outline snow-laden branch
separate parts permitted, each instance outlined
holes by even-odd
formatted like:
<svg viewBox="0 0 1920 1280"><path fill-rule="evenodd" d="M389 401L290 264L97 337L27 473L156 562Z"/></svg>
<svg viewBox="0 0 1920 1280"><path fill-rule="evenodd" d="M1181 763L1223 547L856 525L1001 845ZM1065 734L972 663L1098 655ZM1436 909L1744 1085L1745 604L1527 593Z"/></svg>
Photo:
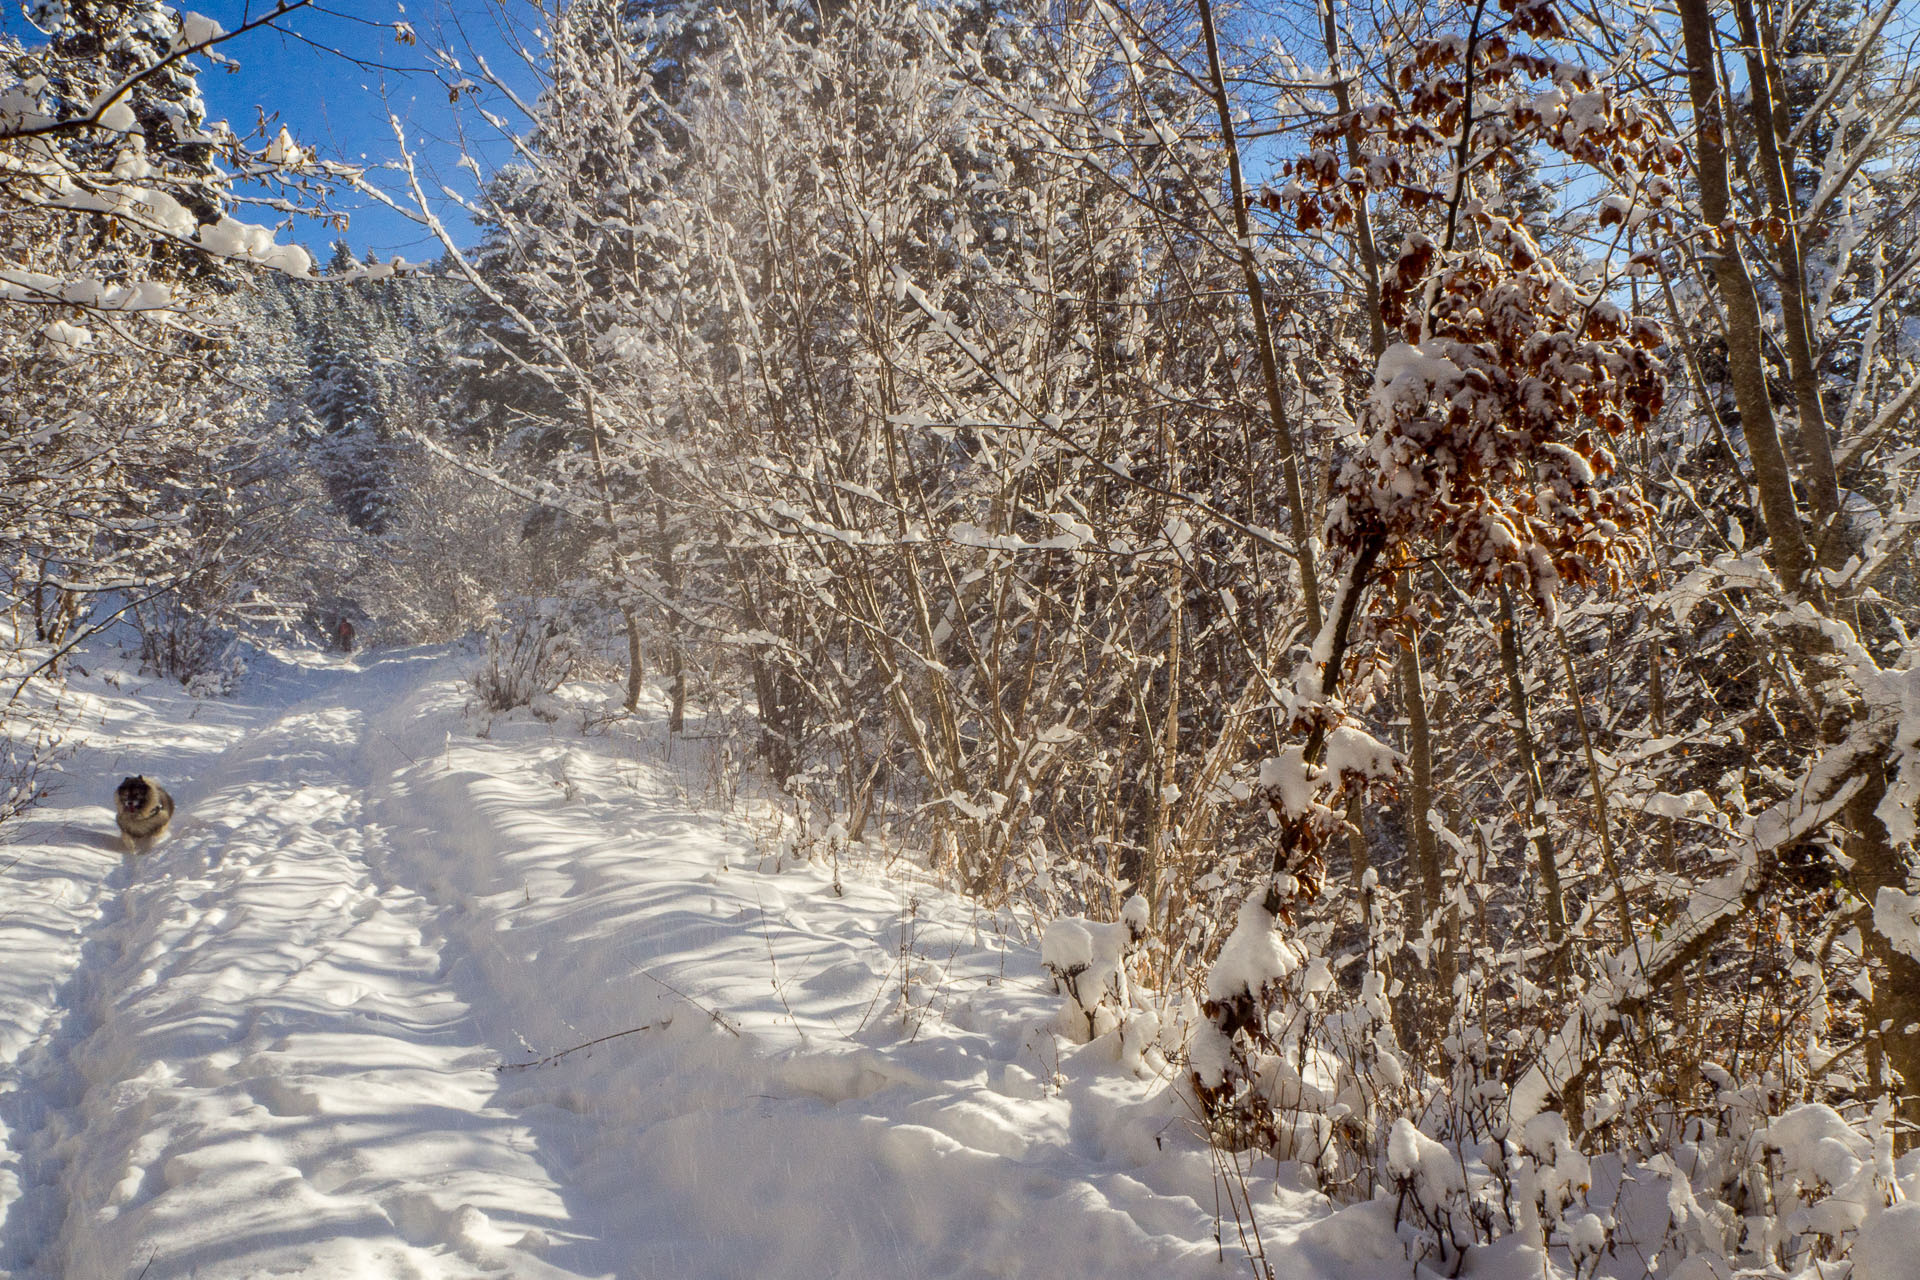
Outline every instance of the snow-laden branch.
<svg viewBox="0 0 1920 1280"><path fill-rule="evenodd" d="M1610 970L1619 976L1606 985L1589 990L1512 1088L1511 1115L1516 1124L1547 1108L1552 1097L1579 1091L1605 1054L1674 980L1700 961L1775 888L1780 855L1824 829L1867 784L1862 769L1882 758L1894 733L1893 721L1882 716L1868 722L1813 762L1792 794L1744 822L1733 868L1695 888L1681 917L1665 929L1649 951L1633 946L1615 956Z"/></svg>

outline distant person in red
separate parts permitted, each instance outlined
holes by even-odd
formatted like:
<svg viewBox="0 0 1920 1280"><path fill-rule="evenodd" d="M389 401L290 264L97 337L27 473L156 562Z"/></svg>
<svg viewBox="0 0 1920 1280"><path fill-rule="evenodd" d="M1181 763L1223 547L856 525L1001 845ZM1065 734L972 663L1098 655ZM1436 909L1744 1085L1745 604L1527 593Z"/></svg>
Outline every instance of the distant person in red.
<svg viewBox="0 0 1920 1280"><path fill-rule="evenodd" d="M350 620L342 619L337 630L337 647L343 652L351 652L354 647L355 632Z"/></svg>

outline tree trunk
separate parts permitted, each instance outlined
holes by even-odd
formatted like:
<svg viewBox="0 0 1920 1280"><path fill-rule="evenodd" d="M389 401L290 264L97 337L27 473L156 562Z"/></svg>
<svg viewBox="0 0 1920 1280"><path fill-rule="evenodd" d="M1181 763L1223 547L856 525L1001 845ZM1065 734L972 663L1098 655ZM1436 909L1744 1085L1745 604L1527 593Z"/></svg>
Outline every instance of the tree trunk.
<svg viewBox="0 0 1920 1280"><path fill-rule="evenodd" d="M1647 644L1649 705L1651 725L1656 736L1664 737L1667 732L1665 689L1660 642L1657 636ZM1678 1036L1688 1035L1691 1022L1691 976L1684 970L1675 975L1669 985L1670 1014ZM1675 1099L1682 1108L1686 1107L1700 1082L1700 1065L1691 1054L1681 1052L1674 1063ZM1672 816L1662 816L1657 823L1660 839L1662 869L1670 875L1680 874L1676 822Z"/></svg>
<svg viewBox="0 0 1920 1280"><path fill-rule="evenodd" d="M1340 684L1353 623L1362 599L1373 584L1375 566L1385 546L1384 536L1374 536L1363 542L1355 552L1336 597L1340 611L1331 619L1332 629L1326 665L1321 672L1320 698L1330 698ZM1271 915L1278 916L1286 906L1280 886L1282 875L1292 874L1298 834L1292 826L1284 827L1272 858L1270 879L1263 897L1263 908ZM1302 750L1302 758L1308 766L1318 766L1324 755L1326 733L1323 725L1310 729Z"/></svg>
<svg viewBox="0 0 1920 1280"><path fill-rule="evenodd" d="M612 494L594 388L582 373L579 390L596 483L607 528L609 565L614 590L624 595L627 575L620 547L620 531ZM631 607L622 600L620 606L627 633L629 653L629 665L624 706L629 713L637 709L644 677L643 648L639 621ZM582 370L590 367L586 362L592 351L582 340Z"/></svg>
<svg viewBox="0 0 1920 1280"><path fill-rule="evenodd" d="M1360 259L1368 313L1370 349L1376 361L1385 352L1387 337L1381 306L1381 288L1379 276L1379 259L1371 225L1370 208L1366 194L1362 190L1355 198L1355 237ZM1344 117L1352 113L1351 89L1348 78L1343 72L1343 61L1331 0L1319 0L1323 39L1328 61L1329 78L1337 112ZM1346 142L1349 164L1357 170L1363 166L1359 143L1354 133L1348 132Z"/></svg>
<svg viewBox="0 0 1920 1280"><path fill-rule="evenodd" d="M1216 29L1210 0L1199 0L1199 15L1208 58L1210 90L1219 123L1227 163L1238 255L1253 319L1259 362L1271 421L1279 445L1293 540L1310 630L1317 635L1324 621L1300 472L1298 448L1285 409L1259 269L1255 257L1236 131L1218 49Z"/></svg>
<svg viewBox="0 0 1920 1280"><path fill-rule="evenodd" d="M1707 0L1678 0L1688 71L1688 84L1695 125L1695 154L1701 206L1707 224L1702 244L1725 310L1729 367L1742 431L1751 459L1774 566L1786 589L1797 598L1812 598L1818 585L1809 578L1813 559L1798 517L1793 482L1773 416L1761 351L1762 327L1757 298L1731 219L1724 100L1717 72L1718 42Z"/></svg>
<svg viewBox="0 0 1920 1280"><path fill-rule="evenodd" d="M1901 1139L1904 1146L1920 1141L1920 960L1894 949L1872 922L1872 907L1880 888L1907 889L1907 862L1875 812L1885 795L1886 774L1883 762L1876 760L1862 770L1867 783L1846 805L1849 833L1844 846L1853 863L1851 874L1855 890L1865 903L1860 924L1866 962L1872 985L1866 1032L1870 1043L1877 1042L1883 1067L1900 1076L1900 1087L1893 1091L1897 1116L1910 1126Z"/></svg>
<svg viewBox="0 0 1920 1280"><path fill-rule="evenodd" d="M1149 821L1138 890L1156 910L1163 905L1161 878L1173 832L1173 792L1178 776L1178 763L1183 621L1183 593L1182 570L1177 564L1170 569L1167 599L1169 611L1165 659L1167 699L1157 751L1159 767L1155 781L1155 794L1149 798Z"/></svg>
<svg viewBox="0 0 1920 1280"><path fill-rule="evenodd" d="M655 556L661 580L669 597L664 619L668 634L668 663L670 680L669 733L679 733L684 730L686 687L684 655L679 614L679 572L667 518L664 469L656 460L649 466L650 482L655 494Z"/></svg>
<svg viewBox="0 0 1920 1280"><path fill-rule="evenodd" d="M1499 608L1499 652L1514 721L1515 746L1524 777L1527 823L1545 898L1547 930L1555 955L1555 973L1563 994L1570 981L1570 968L1566 945L1566 921L1562 888L1555 852L1548 839L1540 808L1544 789L1531 730L1527 700L1521 677L1517 624L1505 582L1498 586Z"/></svg>
<svg viewBox="0 0 1920 1280"><path fill-rule="evenodd" d="M624 607L622 612L626 628L629 654L629 666L626 685L624 707L630 713L637 709L642 690L644 677L643 645L639 620L634 611Z"/></svg>
<svg viewBox="0 0 1920 1280"><path fill-rule="evenodd" d="M1419 634L1410 620L1411 592L1405 571L1395 577L1395 605L1406 622L1397 662L1402 701L1408 717L1408 758L1410 781L1408 816L1410 843L1420 880L1424 915L1433 926L1441 947L1432 964L1440 992L1451 992L1454 974L1457 921L1444 903L1444 883L1436 839L1429 818L1433 805L1433 754L1423 673L1419 653Z"/></svg>
<svg viewBox="0 0 1920 1280"><path fill-rule="evenodd" d="M1790 124L1773 47L1772 23L1762 27L1755 14L1754 0L1737 0L1735 8L1746 53L1759 166L1776 226L1775 271L1780 289L1783 327L1799 423L1800 450L1804 465L1805 488L1818 523L1817 554L1820 564L1833 568L1843 563L1849 549L1842 514L1829 426L1821 397L1812 336L1812 317L1806 298L1798 209L1789 185L1792 157L1789 147Z"/></svg>

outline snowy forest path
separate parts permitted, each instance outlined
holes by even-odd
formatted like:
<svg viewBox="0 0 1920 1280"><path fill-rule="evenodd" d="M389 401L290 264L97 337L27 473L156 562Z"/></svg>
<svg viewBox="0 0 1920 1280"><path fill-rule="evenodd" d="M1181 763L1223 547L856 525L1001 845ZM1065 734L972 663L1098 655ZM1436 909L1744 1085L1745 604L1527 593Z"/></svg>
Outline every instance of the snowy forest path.
<svg viewBox="0 0 1920 1280"><path fill-rule="evenodd" d="M90 885L63 884L69 920L22 920L10 910L9 950L29 954L37 941L16 932L35 923L68 963L38 1028L22 1025L0 1112L8 1131L0 1273L18 1278L253 1275L281 1267L304 1275L569 1275L537 1257L567 1216L523 1126L491 1105L497 1053L477 1039L469 1009L449 992L438 907L384 878L387 836L365 799L383 750L370 721L417 677L418 654L299 670L266 686L276 706L185 702L183 722L124 767L162 777L181 804L174 832L146 857L120 861ZM37 859L51 835L112 847L114 840L71 821L24 834L22 863ZM193 732L203 707L219 729Z"/></svg>
<svg viewBox="0 0 1920 1280"><path fill-rule="evenodd" d="M611 1276L626 1280L741 1280L762 1276L903 1280L1243 1273L1221 1231L1218 1166L1165 1073L1111 1034L1087 1045L1060 1033L1062 998L1040 965L1031 919L963 897L898 852L828 851L778 805L734 802L707 744L667 733L665 699L651 689L639 716L608 717L609 689L573 684L541 712L471 713L467 652L442 648L337 656L265 654L234 697L194 699L172 684L91 675L79 681L89 722L62 770L69 785L19 830L0 908L0 1280L201 1280ZM1395 1243L1354 1253L1345 1231L1313 1243L1328 1206L1316 1193L1277 1186L1260 1200L1260 1229L1301 1280L1405 1263ZM122 859L105 799L125 772L151 773L176 796L175 829L149 855Z"/></svg>

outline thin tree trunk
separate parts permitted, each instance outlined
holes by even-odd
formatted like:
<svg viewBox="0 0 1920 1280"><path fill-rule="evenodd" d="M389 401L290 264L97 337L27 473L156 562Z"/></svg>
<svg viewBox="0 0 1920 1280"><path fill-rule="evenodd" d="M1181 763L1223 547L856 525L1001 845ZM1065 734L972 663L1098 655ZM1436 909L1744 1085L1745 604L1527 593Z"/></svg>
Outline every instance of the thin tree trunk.
<svg viewBox="0 0 1920 1280"><path fill-rule="evenodd" d="M1821 397L1812 336L1812 317L1806 298L1798 209L1789 185L1791 170L1790 126L1774 51L1772 24L1761 27L1752 0L1736 0L1735 8L1746 53L1759 166L1775 223L1775 270L1781 294L1782 321L1796 405L1806 492L1818 523L1817 553L1820 564L1834 568L1843 562L1848 550L1828 421Z"/></svg>
<svg viewBox="0 0 1920 1280"><path fill-rule="evenodd" d="M1414 797L1407 810L1412 835L1411 846L1426 851L1420 866L1427 904L1423 913L1429 915L1439 908L1441 890L1437 860L1431 856L1435 843L1428 815L1431 799L1431 747L1417 650L1417 635L1409 625L1408 641L1416 650L1401 657L1402 695L1410 709L1409 749L1414 775ZM1386 350L1387 336L1381 309L1379 258L1372 232L1369 203L1363 192L1356 202L1356 243L1362 271L1371 353L1376 362ZM1342 49L1330 0L1320 0L1322 32L1336 108L1343 117L1352 111L1351 86L1343 70ZM1363 888L1370 860L1360 799L1357 795L1348 803L1349 849L1355 887L1361 890L1362 919L1370 926L1373 896ZM1450 935L1440 971L1441 990L1450 990L1454 938ZM1349 134L1347 144L1350 164L1360 164L1358 142ZM1395 579L1401 596L1405 596L1405 582ZM1412 667L1412 685L1406 680L1409 661Z"/></svg>
<svg viewBox="0 0 1920 1280"><path fill-rule="evenodd" d="M619 525L613 501L594 389L582 372L579 389L596 484L607 529L609 566L615 591L624 593L626 570L620 548ZM644 682L644 651L639 619L632 608L623 601L620 606L628 640L629 660L624 707L630 713L637 709ZM584 371L590 367L591 350L582 338L579 368Z"/></svg>
<svg viewBox="0 0 1920 1280"><path fill-rule="evenodd" d="M1371 225L1370 208L1366 193L1362 190L1355 200L1355 234L1361 262L1369 325L1370 348L1376 361L1385 352L1387 337L1381 306L1381 288L1379 276L1379 259ZM1352 112L1351 86L1343 70L1343 61L1331 0L1320 0L1323 39L1328 61L1329 77L1337 111L1343 118ZM1358 169L1363 162L1356 136L1350 131L1346 137L1349 164Z"/></svg>
<svg viewBox="0 0 1920 1280"><path fill-rule="evenodd" d="M655 492L655 554L662 582L669 595L669 604L664 621L668 631L668 659L670 679L669 733L684 732L686 685L684 653L677 613L680 580L668 524L663 467L656 461L650 465L650 482Z"/></svg>
<svg viewBox="0 0 1920 1280"><path fill-rule="evenodd" d="M633 609L623 608L622 612L627 635L629 664L625 690L624 707L629 713L636 710L643 690L644 674L644 652L639 619Z"/></svg>
<svg viewBox="0 0 1920 1280"><path fill-rule="evenodd" d="M1667 724L1664 675L1660 655L1660 643L1657 637L1648 642L1648 682L1651 723L1655 736L1665 737ZM1688 1031L1691 1019L1691 990L1689 973L1683 970L1675 974L1668 986L1672 1019L1677 1032L1683 1035ZM1675 1061L1675 1099L1679 1106L1686 1107L1700 1081L1699 1064L1693 1055L1683 1051ZM1670 816L1661 816L1657 822L1662 853L1661 867L1671 876L1679 873L1676 820Z"/></svg>
<svg viewBox="0 0 1920 1280"><path fill-rule="evenodd" d="M1383 536L1375 536L1360 544L1346 571L1337 599L1338 611L1333 618L1327 663L1321 672L1320 694L1323 699L1329 697L1339 686L1353 625L1361 600L1373 584L1374 568L1385 545ZM1273 856L1269 881L1263 900L1263 907L1271 915L1278 916L1285 907L1279 879L1292 871L1292 861L1297 848L1297 833L1290 827L1284 829ZM1317 766L1323 757L1325 748L1325 728L1317 725L1309 733L1302 749L1302 759L1308 766Z"/></svg>
<svg viewBox="0 0 1920 1280"><path fill-rule="evenodd" d="M1210 86L1227 162L1238 254L1253 320L1260 367L1271 420L1280 449L1283 478L1309 626L1316 636L1323 626L1323 614L1299 463L1299 451L1285 409L1262 283L1255 255L1236 131L1218 49L1216 27L1210 0L1197 0L1208 59Z"/></svg>
<svg viewBox="0 0 1920 1280"><path fill-rule="evenodd" d="M1584 710L1584 699L1565 635L1555 628L1555 637L1569 684L1568 695L1582 742L1588 772L1594 811L1595 828L1602 856L1603 868L1615 892L1622 943L1625 949L1633 952L1638 965L1644 969L1646 961L1633 927L1634 920L1622 872L1614 853L1605 784L1602 776L1590 726Z"/></svg>
<svg viewBox="0 0 1920 1280"><path fill-rule="evenodd" d="M1695 154L1701 206L1705 219L1704 254L1713 272L1725 312L1729 367L1743 433L1751 459L1775 569L1791 594L1807 599L1818 592L1810 576L1813 559L1798 516L1792 479L1772 412L1761 349L1762 328L1757 299L1730 216L1726 114L1717 68L1719 48L1707 0L1678 0L1695 128Z"/></svg>
<svg viewBox="0 0 1920 1280"><path fill-rule="evenodd" d="M1548 936L1555 954L1555 972L1563 992L1570 981L1570 966L1566 946L1566 921L1563 895L1556 855L1547 835L1540 809L1544 789L1528 712L1528 704L1521 676L1517 624L1507 587L1503 581L1498 585L1500 659L1508 690L1516 748L1525 783L1527 823L1545 898Z"/></svg>
<svg viewBox="0 0 1920 1280"><path fill-rule="evenodd" d="M1178 760L1183 619L1183 595L1182 568L1176 564L1169 571L1166 659L1167 703L1158 746L1159 764L1155 795L1150 798L1150 820L1140 881L1136 887L1156 910L1162 905L1160 877L1174 829L1172 819Z"/></svg>
<svg viewBox="0 0 1920 1280"><path fill-rule="evenodd" d="M1395 604L1404 621L1404 640L1398 656L1398 672L1402 701L1408 717L1408 747L1410 783L1407 812L1412 848L1422 887L1423 912L1439 936L1441 950L1433 965L1439 990L1444 993L1452 990L1457 946L1457 918L1447 909L1444 899L1444 882L1436 840L1429 816L1433 806L1433 756L1424 679L1419 652L1419 633L1410 620L1412 593L1406 577L1410 570L1395 576Z"/></svg>

